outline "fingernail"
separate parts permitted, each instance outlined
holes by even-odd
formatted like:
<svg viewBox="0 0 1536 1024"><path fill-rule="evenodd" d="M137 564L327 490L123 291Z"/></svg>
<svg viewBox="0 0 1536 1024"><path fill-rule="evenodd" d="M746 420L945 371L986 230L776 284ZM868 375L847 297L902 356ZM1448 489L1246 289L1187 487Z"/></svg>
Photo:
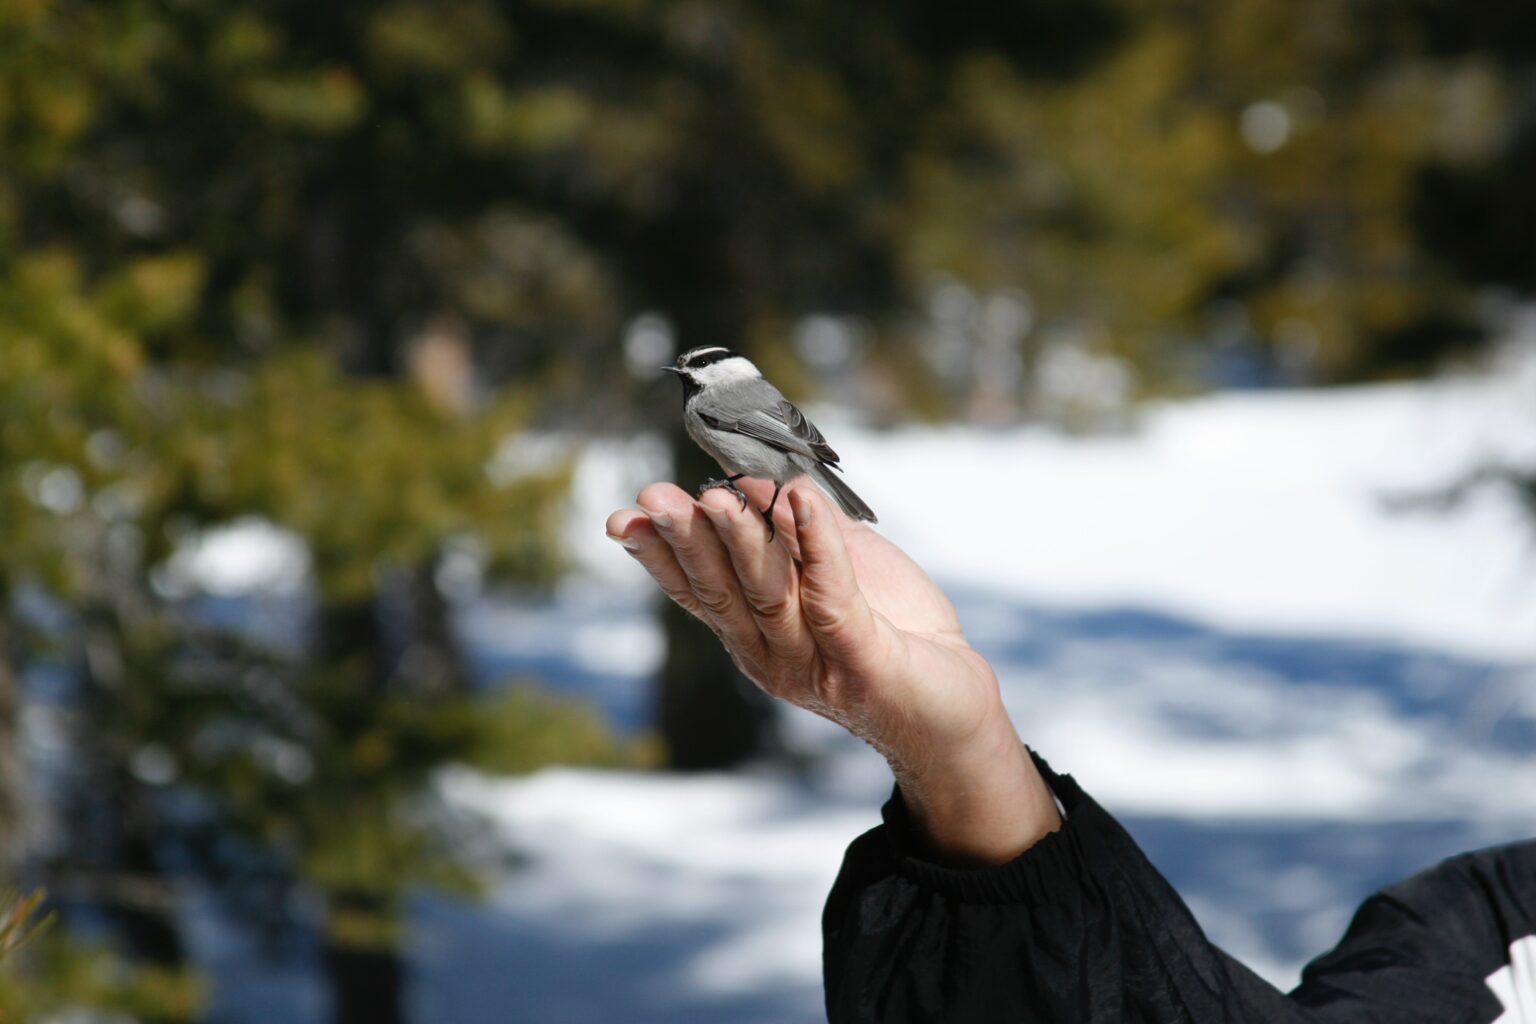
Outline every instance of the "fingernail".
<svg viewBox="0 0 1536 1024"><path fill-rule="evenodd" d="M804 527L809 524L812 514L810 500L797 492L791 495L791 503L794 521L797 527Z"/></svg>
<svg viewBox="0 0 1536 1024"><path fill-rule="evenodd" d="M610 533L605 533L608 538L627 550L632 552L639 550L639 542L633 539L624 537Z"/></svg>
<svg viewBox="0 0 1536 1024"><path fill-rule="evenodd" d="M641 510L647 515L655 527L659 529L669 529L672 525L672 520L671 516L665 513L653 511L641 505Z"/></svg>
<svg viewBox="0 0 1536 1024"><path fill-rule="evenodd" d="M717 529L721 531L728 531L731 526L729 514L724 510L701 502L700 506Z"/></svg>

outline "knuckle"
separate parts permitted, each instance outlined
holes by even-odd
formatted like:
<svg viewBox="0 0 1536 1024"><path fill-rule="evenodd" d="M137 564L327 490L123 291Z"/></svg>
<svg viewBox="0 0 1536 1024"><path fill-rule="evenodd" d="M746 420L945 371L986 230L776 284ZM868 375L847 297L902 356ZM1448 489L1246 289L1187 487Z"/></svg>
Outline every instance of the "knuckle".
<svg viewBox="0 0 1536 1024"><path fill-rule="evenodd" d="M750 599L752 606L760 618L772 623L782 623L792 618L797 609L787 593L781 592L759 596L754 596Z"/></svg>
<svg viewBox="0 0 1536 1024"><path fill-rule="evenodd" d="M802 630L792 621L765 621L760 622L760 630L776 657L784 666L787 671L800 672L807 668L808 660L800 649L808 643L808 639Z"/></svg>
<svg viewBox="0 0 1536 1024"><path fill-rule="evenodd" d="M734 594L727 588L713 586L695 587L695 593L698 602L708 613L723 617L731 613L734 609L736 604Z"/></svg>
<svg viewBox="0 0 1536 1024"><path fill-rule="evenodd" d="M680 590L668 587L663 589L667 597L685 612L696 617L703 618L703 610L695 596L691 590Z"/></svg>
<svg viewBox="0 0 1536 1024"><path fill-rule="evenodd" d="M847 622L847 613L845 608L818 600L804 600L802 604L803 611L808 623L819 632L836 632Z"/></svg>

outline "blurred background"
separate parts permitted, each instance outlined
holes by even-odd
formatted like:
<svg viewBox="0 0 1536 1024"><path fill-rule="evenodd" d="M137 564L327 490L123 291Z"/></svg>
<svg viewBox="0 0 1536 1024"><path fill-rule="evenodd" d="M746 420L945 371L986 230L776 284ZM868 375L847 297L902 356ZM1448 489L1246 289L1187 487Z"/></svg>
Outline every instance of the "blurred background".
<svg viewBox="0 0 1536 1024"><path fill-rule="evenodd" d="M0 881L0 1009L8 1020L159 1023L800 1022L820 1016L818 911L847 842L875 822L890 782L879 759L826 724L759 699L709 638L662 607L636 566L600 537L603 518L653 478L697 484L714 469L679 438L680 395L656 368L698 343L739 347L817 419L887 531L953 592L971 638L995 663L1024 737L1125 820L1220 944L1287 988L1370 890L1462 849L1532 834L1536 794L1536 8L1524 0L1037 0L973 4L695 0L404 0L382 3L0 0Z"/></svg>

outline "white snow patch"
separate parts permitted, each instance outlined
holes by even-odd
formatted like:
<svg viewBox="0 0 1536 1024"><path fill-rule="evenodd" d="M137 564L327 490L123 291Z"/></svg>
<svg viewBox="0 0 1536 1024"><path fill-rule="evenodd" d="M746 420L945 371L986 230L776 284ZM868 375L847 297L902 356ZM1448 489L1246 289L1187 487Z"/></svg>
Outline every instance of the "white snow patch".
<svg viewBox="0 0 1536 1024"><path fill-rule="evenodd" d="M681 959L674 976L654 978L657 988L726 993L770 991L785 984L812 991L819 984L820 936L814 924L849 841L878 822L872 806L854 808L815 801L778 780L734 774L684 777L551 768L525 779L493 779L463 770L444 773L438 782L444 798L496 821L509 844L531 858L529 866L506 875L494 899L507 913L541 919L553 930L609 941L640 939L663 924L700 923L720 926L725 937Z"/></svg>
<svg viewBox="0 0 1536 1024"><path fill-rule="evenodd" d="M1365 681L1297 681L1248 665L1206 661L1198 649L1183 655L1143 645L1081 638L1064 654L1044 664L1021 664L994 657L1006 703L1023 736L1048 756L1071 757L1064 765L1103 803L1120 812L1173 815L1196 819L1288 818L1348 822L1475 818L1512 824L1536 820L1536 764L1525 751L1495 746L1457 735L1458 721L1445 713L1408 716ZM1494 689L1521 684L1518 669L1476 685Z"/></svg>
<svg viewBox="0 0 1536 1024"><path fill-rule="evenodd" d="M203 531L178 545L165 567L165 581L177 590L198 591L225 597L233 597L261 593L294 594L307 586L310 570L310 554L303 538L260 517L246 516L228 525Z"/></svg>
<svg viewBox="0 0 1536 1024"><path fill-rule="evenodd" d="M649 483L669 477L671 470L670 454L664 439L653 435L639 435L631 438L590 440L585 446L575 468L570 497L571 509L565 543L567 553L580 573L608 584L645 585L645 579L630 556L605 536L604 521L613 510L633 504L639 491Z"/></svg>

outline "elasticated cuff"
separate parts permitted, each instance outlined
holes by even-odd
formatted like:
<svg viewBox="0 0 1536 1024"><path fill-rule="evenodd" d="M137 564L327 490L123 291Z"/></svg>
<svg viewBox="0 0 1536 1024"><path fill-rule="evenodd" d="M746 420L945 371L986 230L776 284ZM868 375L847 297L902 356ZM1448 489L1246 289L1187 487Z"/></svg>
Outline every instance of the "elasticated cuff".
<svg viewBox="0 0 1536 1024"><path fill-rule="evenodd" d="M1079 892L1088 871L1082 844L1085 834L1092 831L1097 817L1103 813L1069 775L1056 775L1042 758L1029 751L1044 780L1068 812L1062 828L1048 834L1016 858L1004 864L972 868L955 868L939 865L916 854L913 825L898 786L882 809L887 842L901 876L959 902L1044 904L1062 901Z"/></svg>

